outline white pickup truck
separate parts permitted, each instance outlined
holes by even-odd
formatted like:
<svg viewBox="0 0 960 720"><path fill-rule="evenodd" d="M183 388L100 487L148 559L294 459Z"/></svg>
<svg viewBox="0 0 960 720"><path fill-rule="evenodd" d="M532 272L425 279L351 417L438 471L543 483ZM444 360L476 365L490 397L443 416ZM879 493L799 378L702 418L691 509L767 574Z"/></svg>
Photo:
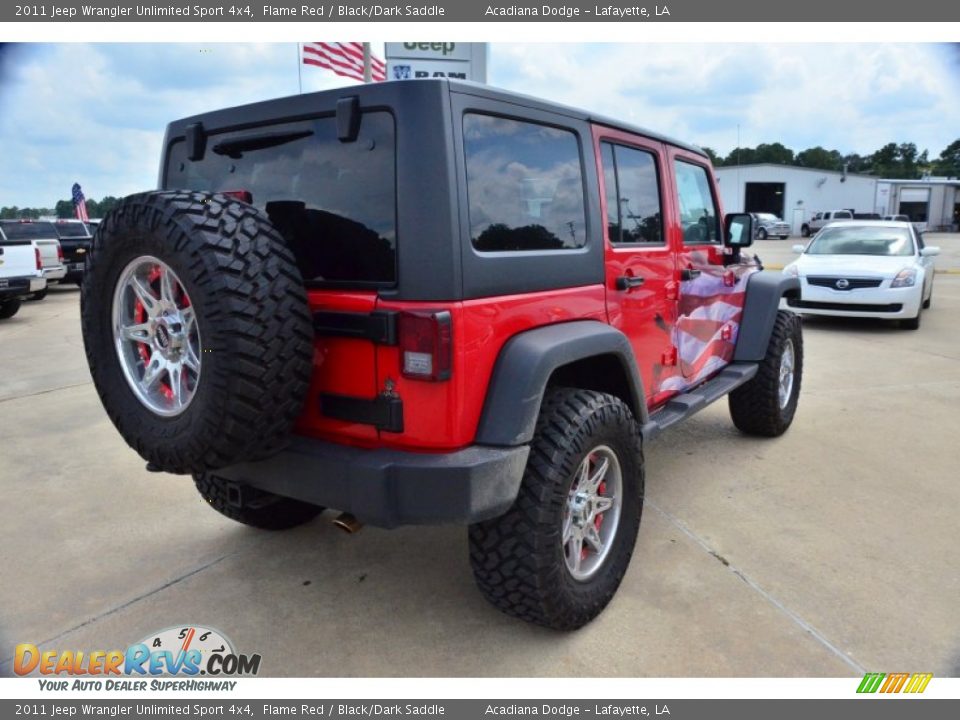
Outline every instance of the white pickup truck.
<svg viewBox="0 0 960 720"><path fill-rule="evenodd" d="M43 275L39 249L35 248L30 239L8 239L0 234L0 320L13 317L18 311L24 299L46 290L47 280Z"/></svg>
<svg viewBox="0 0 960 720"><path fill-rule="evenodd" d="M47 286L54 284L63 279L67 274L67 268L64 262L64 254L55 225L48 221L26 220L2 220L0 224L0 236L9 240L29 240L40 253L41 269L40 273L47 281ZM43 299L47 292L47 287L34 295L31 299L38 300Z"/></svg>
<svg viewBox="0 0 960 720"><path fill-rule="evenodd" d="M803 237L808 237L815 234L827 224L836 220L849 220L854 218L853 212L847 209L841 210L818 212L808 221L803 223L801 227L801 233Z"/></svg>

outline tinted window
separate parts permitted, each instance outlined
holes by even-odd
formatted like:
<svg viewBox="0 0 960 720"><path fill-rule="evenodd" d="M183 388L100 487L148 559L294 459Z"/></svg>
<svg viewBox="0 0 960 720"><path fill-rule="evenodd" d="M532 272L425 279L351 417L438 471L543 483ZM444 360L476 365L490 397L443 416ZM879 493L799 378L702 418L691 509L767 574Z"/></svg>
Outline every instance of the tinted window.
<svg viewBox="0 0 960 720"><path fill-rule="evenodd" d="M56 230L61 238L84 238L90 235L86 226L81 223L57 223Z"/></svg>
<svg viewBox="0 0 960 720"><path fill-rule="evenodd" d="M607 197L608 237L612 243L642 243L659 244L663 243L660 191L655 159L651 153L633 148L603 143L602 154Z"/></svg>
<svg viewBox="0 0 960 720"><path fill-rule="evenodd" d="M57 233L52 223L48 222L32 222L26 223L16 222L2 223L2 230L7 239L14 240L57 239Z"/></svg>
<svg viewBox="0 0 960 720"><path fill-rule="evenodd" d="M213 191L249 191L254 205L265 211L293 250L304 278L312 283L393 284L396 278L396 190L394 121L388 112L363 113L358 140L346 143L338 141L335 117L260 127L238 132L210 135L204 159L195 162L187 160L185 144L179 141L171 148L165 181L166 187Z"/></svg>
<svg viewBox="0 0 960 720"><path fill-rule="evenodd" d="M574 133L531 123L477 114L466 114L463 119L471 237L474 247L481 251L519 251L580 248L586 243L583 179L578 141Z"/></svg>
<svg viewBox="0 0 960 720"><path fill-rule="evenodd" d="M712 243L719 241L718 214L711 190L710 182L705 168L678 160L675 164L681 222L685 244Z"/></svg>

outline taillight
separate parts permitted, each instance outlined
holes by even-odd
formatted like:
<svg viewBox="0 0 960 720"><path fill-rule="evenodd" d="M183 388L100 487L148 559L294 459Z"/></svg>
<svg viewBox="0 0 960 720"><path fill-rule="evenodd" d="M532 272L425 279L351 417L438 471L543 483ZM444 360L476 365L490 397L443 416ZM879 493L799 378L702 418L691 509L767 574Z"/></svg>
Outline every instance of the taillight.
<svg viewBox="0 0 960 720"><path fill-rule="evenodd" d="M35 255L36 269L39 273L42 271L42 265L41 256L39 248L35 248Z"/></svg>
<svg viewBox="0 0 960 720"><path fill-rule="evenodd" d="M452 329L451 314L446 311L432 313L422 312L401 312L398 319L398 332L401 355L401 366L403 376L413 379L432 381L442 381L450 378L452 367Z"/></svg>
<svg viewBox="0 0 960 720"><path fill-rule="evenodd" d="M252 193L248 190L225 190L220 193L222 194L237 199L248 204L252 204Z"/></svg>
<svg viewBox="0 0 960 720"><path fill-rule="evenodd" d="M62 264L65 258L63 250L61 245L58 242L57 247L57 251L58 259Z"/></svg>

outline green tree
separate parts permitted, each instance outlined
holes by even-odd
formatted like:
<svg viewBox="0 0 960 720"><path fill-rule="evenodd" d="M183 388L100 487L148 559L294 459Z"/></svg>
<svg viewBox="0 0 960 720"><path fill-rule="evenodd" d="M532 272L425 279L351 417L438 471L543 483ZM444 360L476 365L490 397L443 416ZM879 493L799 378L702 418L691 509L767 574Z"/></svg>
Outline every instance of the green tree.
<svg viewBox="0 0 960 720"><path fill-rule="evenodd" d="M755 158L754 162L787 165L793 165L795 161L794 152L778 142L770 144L762 144L758 145L755 151Z"/></svg>
<svg viewBox="0 0 960 720"><path fill-rule="evenodd" d="M55 206L54 211L58 219L67 219L75 217L74 207L71 200L59 200Z"/></svg>
<svg viewBox="0 0 960 720"><path fill-rule="evenodd" d="M960 177L960 137L947 146L941 153L933 165L933 172L938 175L953 177Z"/></svg>
<svg viewBox="0 0 960 720"><path fill-rule="evenodd" d="M99 202L99 215L95 216L91 215L91 217L103 217L117 206L121 199L114 196L104 196Z"/></svg>
<svg viewBox="0 0 960 720"><path fill-rule="evenodd" d="M712 148L705 146L701 146L701 148L707 155L710 159L711 163L714 167L718 167L723 165L723 160Z"/></svg>
<svg viewBox="0 0 960 720"><path fill-rule="evenodd" d="M796 164L803 167L825 170L840 171L843 167L843 158L837 150L827 150L819 145L802 151L796 155Z"/></svg>
<svg viewBox="0 0 960 720"><path fill-rule="evenodd" d="M753 148L744 148L736 147L725 157L723 164L726 166L731 166L753 164L758 162L756 152Z"/></svg>

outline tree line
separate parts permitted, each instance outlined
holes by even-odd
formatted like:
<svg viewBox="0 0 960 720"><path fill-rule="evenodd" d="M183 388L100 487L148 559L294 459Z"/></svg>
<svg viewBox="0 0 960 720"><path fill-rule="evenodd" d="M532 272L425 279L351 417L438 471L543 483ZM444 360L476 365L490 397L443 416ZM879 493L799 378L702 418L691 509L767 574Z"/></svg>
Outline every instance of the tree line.
<svg viewBox="0 0 960 720"><path fill-rule="evenodd" d="M35 219L54 216L59 219L68 219L76 217L72 200L66 199L57 202L53 208L38 208L10 206L0 207L0 219ZM87 199L86 203L88 218L101 218L119 203L120 198L112 196L106 196L100 200Z"/></svg>
<svg viewBox="0 0 960 720"><path fill-rule="evenodd" d="M703 148L710 157L715 167L768 163L824 170L841 171L845 168L848 172L900 179L918 179L926 175L960 177L960 138L946 147L936 159L930 159L928 150L919 151L914 143L888 143L870 155L844 154L818 146L795 153L780 143L762 144L755 147L736 148L724 157L707 147Z"/></svg>

